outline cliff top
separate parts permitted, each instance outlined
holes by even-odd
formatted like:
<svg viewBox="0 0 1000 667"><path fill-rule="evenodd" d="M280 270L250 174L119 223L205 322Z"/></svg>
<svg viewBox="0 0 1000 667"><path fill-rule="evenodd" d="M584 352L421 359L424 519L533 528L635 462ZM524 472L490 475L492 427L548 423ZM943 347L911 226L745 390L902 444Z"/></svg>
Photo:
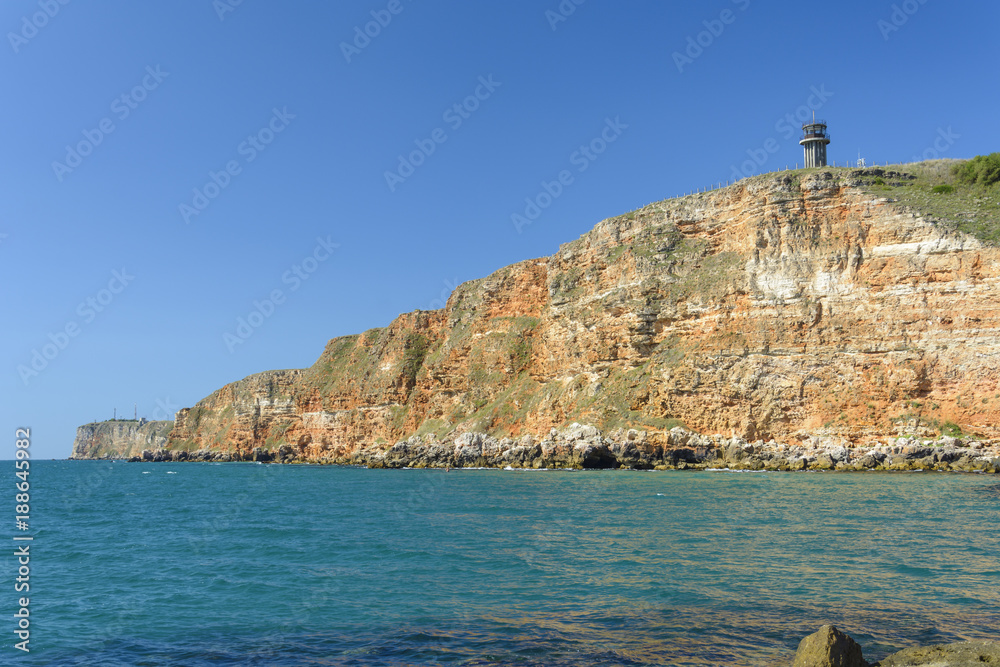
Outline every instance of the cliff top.
<svg viewBox="0 0 1000 667"><path fill-rule="evenodd" d="M980 156L972 160L947 159L861 168L829 167L778 172L749 177L735 184L763 185L775 177L789 175L796 184L804 177L820 173L829 173L840 183L848 187L855 187L935 222L943 223L950 228L970 235L991 246L1000 245L1000 182L993 175L981 176L963 174L963 166L985 162L995 169L1000 167L1000 152L987 156Z"/></svg>

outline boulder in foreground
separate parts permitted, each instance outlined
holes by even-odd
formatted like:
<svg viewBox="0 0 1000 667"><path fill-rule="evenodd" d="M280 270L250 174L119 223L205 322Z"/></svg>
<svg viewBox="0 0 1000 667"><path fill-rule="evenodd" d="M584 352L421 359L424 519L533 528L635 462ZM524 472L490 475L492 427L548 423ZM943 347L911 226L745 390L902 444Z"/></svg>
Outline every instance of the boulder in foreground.
<svg viewBox="0 0 1000 667"><path fill-rule="evenodd" d="M851 637L831 625L824 625L816 632L802 639L797 650L793 667L868 667L868 663L863 660L861 648Z"/></svg>

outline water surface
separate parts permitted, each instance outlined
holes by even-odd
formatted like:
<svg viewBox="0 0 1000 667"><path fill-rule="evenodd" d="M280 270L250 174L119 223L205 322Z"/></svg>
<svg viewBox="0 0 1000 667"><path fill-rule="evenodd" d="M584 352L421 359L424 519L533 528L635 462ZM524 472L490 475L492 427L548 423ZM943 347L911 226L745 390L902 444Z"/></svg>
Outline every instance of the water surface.
<svg viewBox="0 0 1000 667"><path fill-rule="evenodd" d="M799 639L824 623L833 622L860 641L870 661L911 644L997 637L1000 539L997 528L1000 479L987 475L584 471L396 470L242 464L137 464L69 461L36 463L32 469L32 653L26 659L8 642L3 652L23 664L68 665L789 665ZM12 585L0 602L7 619L16 609ZM4 580L12 581L16 564L4 559ZM13 486L13 462L0 466Z"/></svg>

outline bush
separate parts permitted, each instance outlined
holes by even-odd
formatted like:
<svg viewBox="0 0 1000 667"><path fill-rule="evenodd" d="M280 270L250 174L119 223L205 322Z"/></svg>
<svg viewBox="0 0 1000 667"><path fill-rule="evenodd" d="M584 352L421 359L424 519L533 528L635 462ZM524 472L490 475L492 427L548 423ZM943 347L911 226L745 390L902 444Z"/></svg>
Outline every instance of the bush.
<svg viewBox="0 0 1000 667"><path fill-rule="evenodd" d="M950 185L941 184L943 185L937 185L932 188L932 192L939 194L948 194L954 192L954 187Z"/></svg>
<svg viewBox="0 0 1000 667"><path fill-rule="evenodd" d="M977 184L985 186L1000 182L1000 153L992 153L990 154L977 156L970 160L955 166L954 171L960 182L968 184Z"/></svg>
<svg viewBox="0 0 1000 667"><path fill-rule="evenodd" d="M940 425L940 434L955 437L961 437L964 435L960 426L951 421L947 421Z"/></svg>
<svg viewBox="0 0 1000 667"><path fill-rule="evenodd" d="M417 374L422 366L428 351L428 339L423 335L410 332L407 336L404 344L403 363L402 372L409 382L411 388L415 383Z"/></svg>

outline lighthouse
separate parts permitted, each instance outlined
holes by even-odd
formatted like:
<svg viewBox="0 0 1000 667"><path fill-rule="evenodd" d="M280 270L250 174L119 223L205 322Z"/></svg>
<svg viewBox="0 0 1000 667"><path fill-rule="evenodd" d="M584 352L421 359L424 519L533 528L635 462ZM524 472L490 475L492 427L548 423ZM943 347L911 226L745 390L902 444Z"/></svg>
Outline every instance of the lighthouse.
<svg viewBox="0 0 1000 667"><path fill-rule="evenodd" d="M804 148L804 164L806 168L827 166L826 147L831 141L827 129L826 121L815 119L815 112L813 120L802 125L803 134L799 142Z"/></svg>

